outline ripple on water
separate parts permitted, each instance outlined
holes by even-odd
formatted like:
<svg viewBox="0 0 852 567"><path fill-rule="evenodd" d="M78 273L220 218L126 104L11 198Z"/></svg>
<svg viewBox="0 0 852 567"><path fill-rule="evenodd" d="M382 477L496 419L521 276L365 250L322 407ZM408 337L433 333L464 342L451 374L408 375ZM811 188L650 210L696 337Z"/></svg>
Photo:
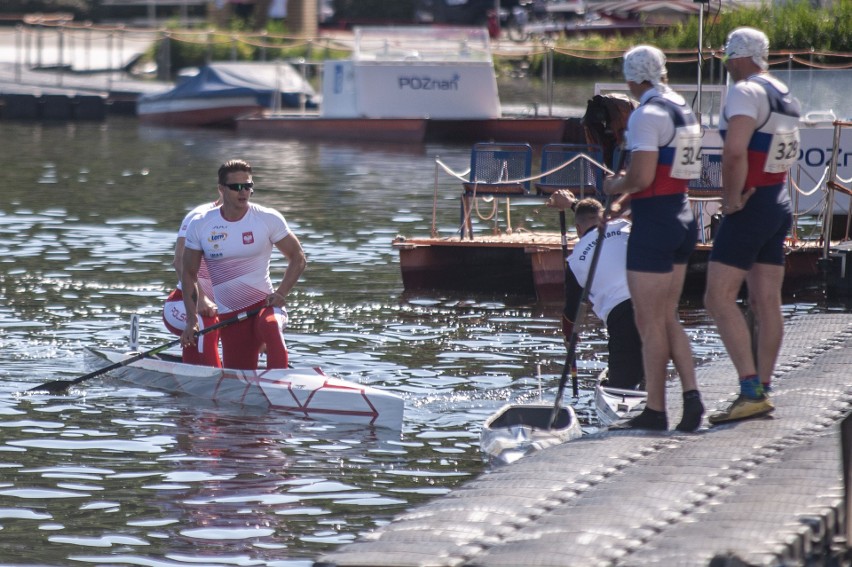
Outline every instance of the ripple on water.
<svg viewBox="0 0 852 567"><path fill-rule="evenodd" d="M51 519L52 518L51 514L44 512L39 512L35 510L24 508L0 508L0 519L16 519L39 520Z"/></svg>
<svg viewBox="0 0 852 567"><path fill-rule="evenodd" d="M9 442L11 446L38 449L57 449L73 451L79 451L100 450L108 452L130 453L143 453L156 454L166 452L168 446L175 442L170 438L164 436L146 440L128 440L117 439L85 441L51 438L14 441Z"/></svg>
<svg viewBox="0 0 852 567"><path fill-rule="evenodd" d="M184 536L197 539L216 541L225 540L242 540L269 536L275 533L274 530L266 528L239 528L214 527L210 528L201 528L181 530L179 533Z"/></svg>
<svg viewBox="0 0 852 567"><path fill-rule="evenodd" d="M48 541L86 547L110 547L122 545L131 546L144 546L151 545L147 541L140 538L130 537L122 535L110 535L98 537L66 536L62 535L52 535L48 537Z"/></svg>
<svg viewBox="0 0 852 567"><path fill-rule="evenodd" d="M0 496L8 496L23 499L35 499L50 500L70 498L82 498L91 496L91 494L74 490L41 489L39 488L11 488L13 489L0 490Z"/></svg>

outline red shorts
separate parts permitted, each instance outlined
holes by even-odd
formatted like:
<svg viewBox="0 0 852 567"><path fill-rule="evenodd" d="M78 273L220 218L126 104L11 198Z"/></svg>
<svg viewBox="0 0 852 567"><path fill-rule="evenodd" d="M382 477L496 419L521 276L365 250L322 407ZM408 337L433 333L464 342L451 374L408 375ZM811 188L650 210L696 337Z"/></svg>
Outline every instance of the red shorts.
<svg viewBox="0 0 852 567"><path fill-rule="evenodd" d="M222 368L222 362L218 350L219 336L219 329L203 334L195 346L184 347L182 353L182 361L189 364L194 364ZM182 291L176 288L167 298L164 305L163 318L166 328L175 335L181 335L186 325L186 315ZM204 329L219 322L218 317L200 317L199 322L199 328Z"/></svg>
<svg viewBox="0 0 852 567"><path fill-rule="evenodd" d="M257 370L260 348L266 344L267 368L288 368L288 354L283 334L287 321L287 314L282 308L266 306L258 315L222 328L220 333L222 344L223 360L226 368L249 370ZM220 320L225 321L236 316L240 313L262 306L265 302L259 302L240 311L220 315Z"/></svg>

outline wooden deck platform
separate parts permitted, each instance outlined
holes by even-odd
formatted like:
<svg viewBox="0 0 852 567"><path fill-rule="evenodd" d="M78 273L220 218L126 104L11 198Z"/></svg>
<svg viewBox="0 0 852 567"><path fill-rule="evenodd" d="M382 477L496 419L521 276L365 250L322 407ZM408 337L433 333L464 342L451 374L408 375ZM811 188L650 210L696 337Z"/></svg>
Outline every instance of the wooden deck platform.
<svg viewBox="0 0 852 567"><path fill-rule="evenodd" d="M599 432L543 451L482 475L448 494L403 513L383 527L318 558L315 567L386 566L390 567L621 566L848 565L846 540L847 518L842 468L840 424L852 409L852 313L798 316L789 322L771 396L777 408L772 417L701 429L696 433ZM729 360L720 360L697 370L705 405L711 410L735 398L736 376ZM667 393L671 427L680 419L680 387L673 384Z"/></svg>
<svg viewBox="0 0 852 567"><path fill-rule="evenodd" d="M559 233L516 232L512 234L476 236L473 240L456 237L440 238L413 238L397 237L391 244L399 253L403 284L407 291L437 289L535 295L540 302L555 302L564 301L564 262ZM796 241L790 241L788 248L785 287L788 291L818 282L823 278L818 263L823 247L818 241ZM710 243L699 243L691 256L685 289L687 295L700 295L704 289L707 261L711 247ZM576 242L574 238L569 241L569 252Z"/></svg>

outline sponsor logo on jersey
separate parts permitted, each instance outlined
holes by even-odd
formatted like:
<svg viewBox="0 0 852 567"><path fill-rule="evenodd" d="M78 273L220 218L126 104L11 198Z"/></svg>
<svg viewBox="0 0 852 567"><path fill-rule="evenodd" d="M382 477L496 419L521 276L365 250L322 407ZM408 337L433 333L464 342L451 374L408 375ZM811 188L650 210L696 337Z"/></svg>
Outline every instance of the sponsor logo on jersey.
<svg viewBox="0 0 852 567"><path fill-rule="evenodd" d="M227 232L220 232L215 229L210 233L210 236L208 238L208 242L213 243L220 243L225 241L228 237Z"/></svg>

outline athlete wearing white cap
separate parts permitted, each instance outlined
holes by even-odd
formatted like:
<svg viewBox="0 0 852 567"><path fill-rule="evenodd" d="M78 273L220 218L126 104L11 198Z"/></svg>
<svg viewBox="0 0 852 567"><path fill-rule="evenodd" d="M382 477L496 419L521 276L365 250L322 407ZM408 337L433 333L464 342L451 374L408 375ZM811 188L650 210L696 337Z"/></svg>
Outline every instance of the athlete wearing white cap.
<svg viewBox="0 0 852 567"><path fill-rule="evenodd" d="M746 58L750 58L752 62L763 71L768 70L768 60L769 42L767 36L759 30L747 27L741 27L736 29L729 35L725 47L725 56L726 61L731 59Z"/></svg>
<svg viewBox="0 0 852 567"><path fill-rule="evenodd" d="M624 58L624 76L631 93L641 103L628 119L627 144L631 157L627 171L605 181L605 194L630 194L633 223L628 242L626 265L629 291L634 303L636 325L641 335L644 373L648 395L646 406L640 416L614 424L611 428L663 430L668 428L665 387L668 361L672 360L680 377L684 396L683 417L676 429L683 431L693 431L699 427L704 410L698 390L689 340L680 323L677 312L689 257L697 241L697 229L687 197L687 181L700 175L700 152L701 130L697 118L683 98L666 85L666 58L662 51L650 45L639 45L626 52Z"/></svg>
<svg viewBox="0 0 852 567"><path fill-rule="evenodd" d="M720 132L724 139L722 166L723 187L722 210L725 216L715 237L708 267L705 305L716 323L719 333L739 376L740 395L727 409L709 416L712 424L765 415L775 410L767 395L783 335L783 323L781 290L784 276L784 242L792 223L792 211L786 188L787 171L798 159L800 106L786 85L767 73L769 42L764 32L743 26L730 33L725 49L725 64L735 84L730 89L720 121ZM736 300L744 281L748 288L749 304L757 319L756 351L753 351L751 333Z"/></svg>
<svg viewBox="0 0 852 567"><path fill-rule="evenodd" d="M647 81L660 91L670 90L664 82L667 78L666 59L664 53L657 48L649 45L639 45L626 52L624 56L623 69L624 78L628 82L639 84Z"/></svg>

